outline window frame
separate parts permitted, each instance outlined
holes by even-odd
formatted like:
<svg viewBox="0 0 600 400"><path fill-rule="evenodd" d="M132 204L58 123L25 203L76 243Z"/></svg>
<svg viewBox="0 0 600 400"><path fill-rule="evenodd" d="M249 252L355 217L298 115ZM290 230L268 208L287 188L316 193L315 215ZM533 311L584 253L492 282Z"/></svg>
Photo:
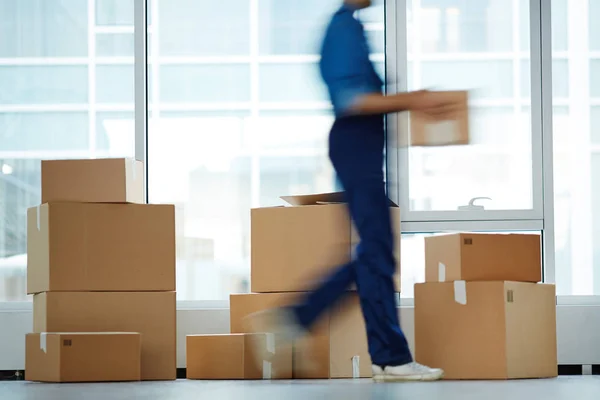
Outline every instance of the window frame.
<svg viewBox="0 0 600 400"><path fill-rule="evenodd" d="M542 107L541 94L542 80L540 15L541 7L539 0L530 0L530 52L531 66L530 70L531 84L531 133L532 155L532 209L526 210L501 210L467 211L450 210L440 211L412 211L409 207L410 202L409 198L408 185L399 182L409 182L409 161L407 148L399 148L394 154L398 159L393 162L398 165L397 180L393 186L397 193L393 193L392 197L397 199L403 212L403 222L417 223L424 222L477 221L529 221L532 228L538 225L544 218L543 152ZM394 89L400 91L406 91L408 87L408 58L407 6L408 2L412 2L414 10L418 8L421 0L396 0L387 3L395 3L396 10L395 30L390 29L386 36L386 40L394 43L395 57L388 57L388 71L393 71L389 77L392 81L398 83ZM390 119L388 127L398 142L402 141L400 136L404 129L402 118L395 117ZM513 16L518 17L519 7L519 0L512 0ZM513 39L516 48L520 48L520 37L516 35ZM443 56L435 55L435 59L444 60ZM466 57L476 59L477 55ZM394 35L389 34L394 30Z"/></svg>

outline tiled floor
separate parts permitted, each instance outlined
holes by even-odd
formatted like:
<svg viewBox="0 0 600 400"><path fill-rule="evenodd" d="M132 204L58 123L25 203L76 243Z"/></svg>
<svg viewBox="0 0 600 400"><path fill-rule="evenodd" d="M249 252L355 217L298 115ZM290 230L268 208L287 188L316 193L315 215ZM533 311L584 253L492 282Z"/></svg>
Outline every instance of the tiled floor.
<svg viewBox="0 0 600 400"><path fill-rule="evenodd" d="M375 384L368 380L344 381L336 380L332 381L254 382L205 382L197 381L153 382L114 384L68 384L58 385L21 382L0 382L0 400L29 400L33 399L54 400L72 400L76 399L95 400L129 400L134 399L155 400L208 400L212 399L219 400L277 400L281 399L292 400L324 399L329 400L345 399L396 400L427 400L432 399L455 400L498 400L502 399L519 400L600 400L600 377L563 377L558 379L499 382L456 382L389 384Z"/></svg>

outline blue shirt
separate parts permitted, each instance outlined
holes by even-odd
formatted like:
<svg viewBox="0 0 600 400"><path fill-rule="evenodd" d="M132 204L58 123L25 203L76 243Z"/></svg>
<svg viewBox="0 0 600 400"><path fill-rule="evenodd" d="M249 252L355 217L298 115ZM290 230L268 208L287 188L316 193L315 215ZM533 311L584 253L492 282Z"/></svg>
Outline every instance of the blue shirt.
<svg viewBox="0 0 600 400"><path fill-rule="evenodd" d="M369 48L362 24L354 16L355 10L345 4L334 15L326 31L325 37L322 45L320 67L321 75L328 89L330 97L336 116L342 116L347 115L349 110L361 95L382 92L383 81L378 75L369 58Z"/></svg>

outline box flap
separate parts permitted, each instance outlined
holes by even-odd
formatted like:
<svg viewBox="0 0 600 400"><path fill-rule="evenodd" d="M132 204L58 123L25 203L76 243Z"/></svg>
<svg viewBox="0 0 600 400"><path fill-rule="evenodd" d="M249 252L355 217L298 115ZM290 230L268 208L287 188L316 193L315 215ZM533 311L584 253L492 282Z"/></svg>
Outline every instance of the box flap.
<svg viewBox="0 0 600 400"><path fill-rule="evenodd" d="M345 203L345 192L334 192L332 193L325 193L306 195L283 196L279 197L284 201L290 205L295 206L325 205L328 204L338 204ZM389 199L390 207L397 207L399 206Z"/></svg>
<svg viewBox="0 0 600 400"><path fill-rule="evenodd" d="M345 203L344 192L336 192L334 193L326 193L306 195L284 196L280 198L290 205L295 206L305 206L323 204L334 204Z"/></svg>

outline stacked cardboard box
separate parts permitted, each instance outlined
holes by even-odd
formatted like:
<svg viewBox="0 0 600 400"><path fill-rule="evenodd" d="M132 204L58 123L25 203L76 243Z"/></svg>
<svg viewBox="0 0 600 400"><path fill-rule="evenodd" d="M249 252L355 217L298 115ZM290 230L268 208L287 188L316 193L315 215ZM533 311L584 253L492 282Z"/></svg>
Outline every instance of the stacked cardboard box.
<svg viewBox="0 0 600 400"><path fill-rule="evenodd" d="M28 293L33 294L34 332L27 340L26 378L30 380L48 380L50 375L40 375L35 365L43 362L58 369L82 367L86 357L95 357L89 365L96 364L95 372L67 377L55 374L53 380L70 381L74 379L104 380L130 380L136 375L122 365L134 365L129 358L141 341L139 380L168 380L176 378L175 219L173 205L144 205L142 162L129 159L99 159L93 160L42 161L42 205L28 209ZM66 339L69 349L53 350L53 357L61 357L50 361L40 359L51 355L48 339L52 332L74 334ZM116 334L110 339L108 332L130 332L142 335L137 342L130 335ZM115 362L123 367L123 374L115 374ZM98 358L95 350L106 349L104 358ZM108 347L122 349L110 357ZM61 351L71 351L71 358L61 356ZM66 368L62 363L81 361ZM46 348L48 342L48 352L38 350ZM83 335L96 332L105 334Z"/></svg>
<svg viewBox="0 0 600 400"><path fill-rule="evenodd" d="M291 304L337 267L350 261L359 238L351 222L342 194L337 193L282 198L291 206L253 209L251 215L251 294L230 295L231 333L246 333L250 332L245 322L247 317L253 313L275 307ZM357 294L350 293L347 300L322 318L311 332L310 336L295 344L293 352L293 364L291 369L280 373L277 378L313 378L318 379L364 377L371 377L371 366L364 323ZM400 255L400 214L397 205L390 204L396 239L396 257L399 269ZM399 273L398 269L396 284L399 289Z"/></svg>
<svg viewBox="0 0 600 400"><path fill-rule="evenodd" d="M277 379L286 378L292 366L291 354L282 351L275 341L274 335L266 333L252 334L200 335L189 335L186 339L187 367L187 379L217 380L238 380Z"/></svg>
<svg viewBox="0 0 600 400"><path fill-rule="evenodd" d="M446 379L508 379L553 377L557 375L557 356L555 286L541 283L541 247L539 235L521 234L484 234L464 233L428 237L425 242L426 262L426 283L415 285L415 357L418 362L445 369Z"/></svg>

